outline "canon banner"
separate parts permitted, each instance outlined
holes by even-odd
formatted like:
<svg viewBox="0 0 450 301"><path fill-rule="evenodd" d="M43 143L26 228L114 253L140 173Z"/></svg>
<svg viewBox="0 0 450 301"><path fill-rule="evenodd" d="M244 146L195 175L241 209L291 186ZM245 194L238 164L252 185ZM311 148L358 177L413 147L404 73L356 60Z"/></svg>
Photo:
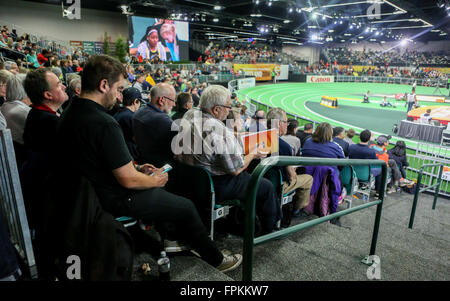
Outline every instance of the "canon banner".
<svg viewBox="0 0 450 301"><path fill-rule="evenodd" d="M313 76L308 75L307 78L307 83L330 83L334 82L334 76L317 76L311 75Z"/></svg>

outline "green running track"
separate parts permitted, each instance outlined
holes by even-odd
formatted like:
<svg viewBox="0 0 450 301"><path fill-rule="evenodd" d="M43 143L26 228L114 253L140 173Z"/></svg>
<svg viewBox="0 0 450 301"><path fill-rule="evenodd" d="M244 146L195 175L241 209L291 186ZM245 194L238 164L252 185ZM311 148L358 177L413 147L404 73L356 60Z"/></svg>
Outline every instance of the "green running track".
<svg viewBox="0 0 450 301"><path fill-rule="evenodd" d="M242 100L250 98L273 107L280 107L290 113L306 117L317 122L328 122L334 126L341 126L346 129L352 128L359 132L365 129L369 129L377 135L386 134L394 136L391 142L398 140L404 140L408 146L415 149L418 142L395 136L392 130L394 124L400 124L400 120L406 119L406 111L405 102L395 100L393 95L406 93L411 91L412 86L405 85L370 83L284 83L258 86L237 91L238 98ZM320 100L323 95L338 98L339 108L335 109L325 107L320 105ZM436 88L417 86L416 95L432 95ZM384 108L379 105L382 99L382 95L388 95L388 101L396 105L396 108ZM363 95L370 89L370 104L362 104ZM449 104L426 102L418 102L422 106L440 106ZM449 89L439 89L444 95L448 95Z"/></svg>

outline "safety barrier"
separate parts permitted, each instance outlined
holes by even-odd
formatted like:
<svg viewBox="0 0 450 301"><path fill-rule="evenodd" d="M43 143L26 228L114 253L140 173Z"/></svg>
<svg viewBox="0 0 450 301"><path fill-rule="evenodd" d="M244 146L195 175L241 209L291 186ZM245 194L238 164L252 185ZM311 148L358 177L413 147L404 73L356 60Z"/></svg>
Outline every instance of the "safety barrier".
<svg viewBox="0 0 450 301"><path fill-rule="evenodd" d="M408 154L407 158L409 165L406 169L407 177L413 179L417 179L421 171L421 166L428 164L450 166L450 148L448 147L432 144L422 143L418 143L415 154ZM438 177L438 171L435 166L429 169L431 170L422 171L422 181L425 185L430 186L435 182ZM445 177L443 180L441 177L441 184L439 194L441 196L450 197L450 177ZM429 193L434 191L428 189Z"/></svg>
<svg viewBox="0 0 450 301"><path fill-rule="evenodd" d="M417 205L419 194L420 193L426 191L430 189L435 188L433 205L432 208L434 210L436 206L439 190L442 180L442 175L444 167L444 165L442 164L426 164L421 166L419 174L417 180L417 184L412 207L411 212L409 223L409 228L412 229ZM430 167L439 167L439 170L438 177L435 184L430 185L420 189L422 182L422 178L424 171L425 168L429 168Z"/></svg>
<svg viewBox="0 0 450 301"><path fill-rule="evenodd" d="M370 251L369 256L363 259L364 263L369 264L369 257L375 254L382 209L384 198L384 189L386 185L387 173L387 167L384 161L378 160L343 159L309 158L299 157L279 156L277 157L270 157L263 160L261 162L252 173L247 189L245 201L245 222L244 237L243 260L243 281L252 281L253 255L253 250L254 246L297 232L348 214L368 208L373 206L377 206L376 215ZM347 209L297 225L272 233L254 239L255 223L255 204L257 192L262 178L269 169L275 166L287 166L293 165L318 166L322 165L333 166L345 166L350 165L355 166L378 165L382 166L382 179L380 197L378 200L372 201L359 206Z"/></svg>
<svg viewBox="0 0 450 301"><path fill-rule="evenodd" d="M31 236L26 215L25 207L20 183L11 133L9 129L4 130L0 130L0 203L10 235L11 241L20 257L25 263L29 271L31 278L37 278L37 269L32 245Z"/></svg>
<svg viewBox="0 0 450 301"><path fill-rule="evenodd" d="M399 84L412 85L415 81L418 86L429 86L434 87L445 88L447 84L447 80L435 79L410 78L396 77L364 76L366 75L353 76L337 75L335 78L335 82L344 82L379 83ZM409 90L405 90L404 92L409 92Z"/></svg>

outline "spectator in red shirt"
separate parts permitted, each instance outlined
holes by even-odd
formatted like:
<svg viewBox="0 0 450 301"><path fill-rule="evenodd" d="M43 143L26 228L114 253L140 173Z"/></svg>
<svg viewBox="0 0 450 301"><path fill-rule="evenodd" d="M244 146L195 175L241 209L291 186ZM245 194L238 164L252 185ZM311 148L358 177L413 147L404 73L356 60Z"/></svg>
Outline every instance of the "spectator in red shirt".
<svg viewBox="0 0 450 301"><path fill-rule="evenodd" d="M37 59L40 65L44 65L44 64L49 61L48 60L47 56L49 55L49 51L47 49L43 49L41 53L38 54Z"/></svg>

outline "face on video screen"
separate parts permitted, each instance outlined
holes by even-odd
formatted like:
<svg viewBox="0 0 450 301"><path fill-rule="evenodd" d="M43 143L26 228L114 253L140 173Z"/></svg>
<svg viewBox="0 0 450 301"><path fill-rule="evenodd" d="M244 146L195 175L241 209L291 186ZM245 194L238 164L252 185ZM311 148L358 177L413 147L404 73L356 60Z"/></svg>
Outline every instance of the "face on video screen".
<svg viewBox="0 0 450 301"><path fill-rule="evenodd" d="M181 59L187 59L188 55L188 45L189 37L188 22L183 22L163 19L139 17L134 16L129 19L132 26L130 26L130 54L136 57L141 61L157 62L158 61L178 61Z"/></svg>

